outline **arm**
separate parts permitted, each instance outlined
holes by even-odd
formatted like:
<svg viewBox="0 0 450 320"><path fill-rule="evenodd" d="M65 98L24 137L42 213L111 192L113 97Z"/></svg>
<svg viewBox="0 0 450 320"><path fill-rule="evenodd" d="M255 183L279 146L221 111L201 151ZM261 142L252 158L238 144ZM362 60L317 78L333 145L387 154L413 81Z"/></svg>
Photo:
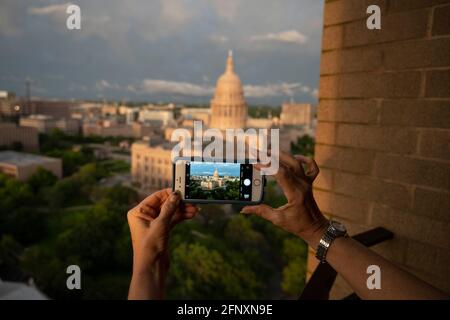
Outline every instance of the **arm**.
<svg viewBox="0 0 450 320"><path fill-rule="evenodd" d="M363 246L350 238L338 238L332 242L325 259L349 284L356 293L363 299L446 299L445 294L419 279L396 266L369 249ZM270 221L274 224L304 239L312 248L316 248L328 225L328 221L320 211L314 199L312 191L312 184L319 172L317 164L311 159L301 156L292 157L286 154L280 154L280 168L275 178L287 198L287 204L279 208L272 208L266 205L244 207L243 214L255 214ZM366 270L369 265L379 265L381 273L381 290L369 290L366 284L368 276Z"/></svg>
<svg viewBox="0 0 450 320"><path fill-rule="evenodd" d="M173 192L169 189L165 189L155 193L148 197L137 206L128 212L128 222L130 227L133 250L133 272L129 292L128 299L162 299L164 296L165 281L169 264L168 242L170 230L177 224L182 221L194 217L197 212L197 208L192 205L182 205L179 193Z"/></svg>

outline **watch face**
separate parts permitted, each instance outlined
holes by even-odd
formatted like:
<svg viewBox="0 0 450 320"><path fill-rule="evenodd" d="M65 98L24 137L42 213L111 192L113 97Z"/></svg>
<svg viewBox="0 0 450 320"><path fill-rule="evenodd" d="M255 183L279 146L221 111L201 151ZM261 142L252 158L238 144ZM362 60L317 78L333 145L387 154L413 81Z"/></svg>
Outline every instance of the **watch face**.
<svg viewBox="0 0 450 320"><path fill-rule="evenodd" d="M334 229L340 233L346 233L346 229L344 225L341 223L336 221L332 221L331 223Z"/></svg>

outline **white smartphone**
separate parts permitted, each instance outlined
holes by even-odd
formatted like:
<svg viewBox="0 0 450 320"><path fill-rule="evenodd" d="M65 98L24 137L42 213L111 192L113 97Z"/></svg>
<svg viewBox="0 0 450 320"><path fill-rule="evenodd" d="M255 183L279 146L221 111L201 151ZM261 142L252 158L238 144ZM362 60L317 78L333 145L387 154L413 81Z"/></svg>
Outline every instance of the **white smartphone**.
<svg viewBox="0 0 450 320"><path fill-rule="evenodd" d="M264 176L261 175L259 170L254 169L252 164L246 163L217 162L213 161L193 161L184 159L180 159L175 162L173 170L174 174L173 189L181 192L182 198L185 202L198 203L217 203L248 204L258 204L263 201L265 180Z"/></svg>

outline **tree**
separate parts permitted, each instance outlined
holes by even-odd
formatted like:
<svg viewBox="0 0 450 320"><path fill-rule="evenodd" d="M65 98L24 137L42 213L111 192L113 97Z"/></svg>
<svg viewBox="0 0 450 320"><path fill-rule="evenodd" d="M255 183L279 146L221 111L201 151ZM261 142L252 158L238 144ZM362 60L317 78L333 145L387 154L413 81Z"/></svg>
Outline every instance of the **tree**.
<svg viewBox="0 0 450 320"><path fill-rule="evenodd" d="M291 143L291 152L294 154L300 154L306 156L313 156L314 154L314 150L315 142L313 138L311 136L307 135L303 135L303 136L298 138L296 143Z"/></svg>
<svg viewBox="0 0 450 320"><path fill-rule="evenodd" d="M56 182L58 179L53 173L41 167L38 167L38 168L34 174L29 178L27 182L35 193L40 189L46 187L53 186Z"/></svg>

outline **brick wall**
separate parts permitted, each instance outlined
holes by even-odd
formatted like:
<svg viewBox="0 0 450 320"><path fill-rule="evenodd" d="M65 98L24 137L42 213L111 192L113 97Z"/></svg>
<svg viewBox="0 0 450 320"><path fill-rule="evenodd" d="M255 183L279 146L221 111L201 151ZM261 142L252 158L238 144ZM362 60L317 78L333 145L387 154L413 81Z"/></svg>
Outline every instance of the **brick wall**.
<svg viewBox="0 0 450 320"><path fill-rule="evenodd" d="M377 252L445 291L450 292L450 63L450 0L325 0L317 134L316 159L322 171L315 186L315 194L319 205L326 214L346 223L351 235L377 226L383 226L395 232L395 240L373 247ZM366 29L366 7L372 4L378 4L382 10L382 29L374 31ZM332 291L332 298L340 298L351 290L339 277ZM311 251L308 263L308 277L317 265Z"/></svg>

